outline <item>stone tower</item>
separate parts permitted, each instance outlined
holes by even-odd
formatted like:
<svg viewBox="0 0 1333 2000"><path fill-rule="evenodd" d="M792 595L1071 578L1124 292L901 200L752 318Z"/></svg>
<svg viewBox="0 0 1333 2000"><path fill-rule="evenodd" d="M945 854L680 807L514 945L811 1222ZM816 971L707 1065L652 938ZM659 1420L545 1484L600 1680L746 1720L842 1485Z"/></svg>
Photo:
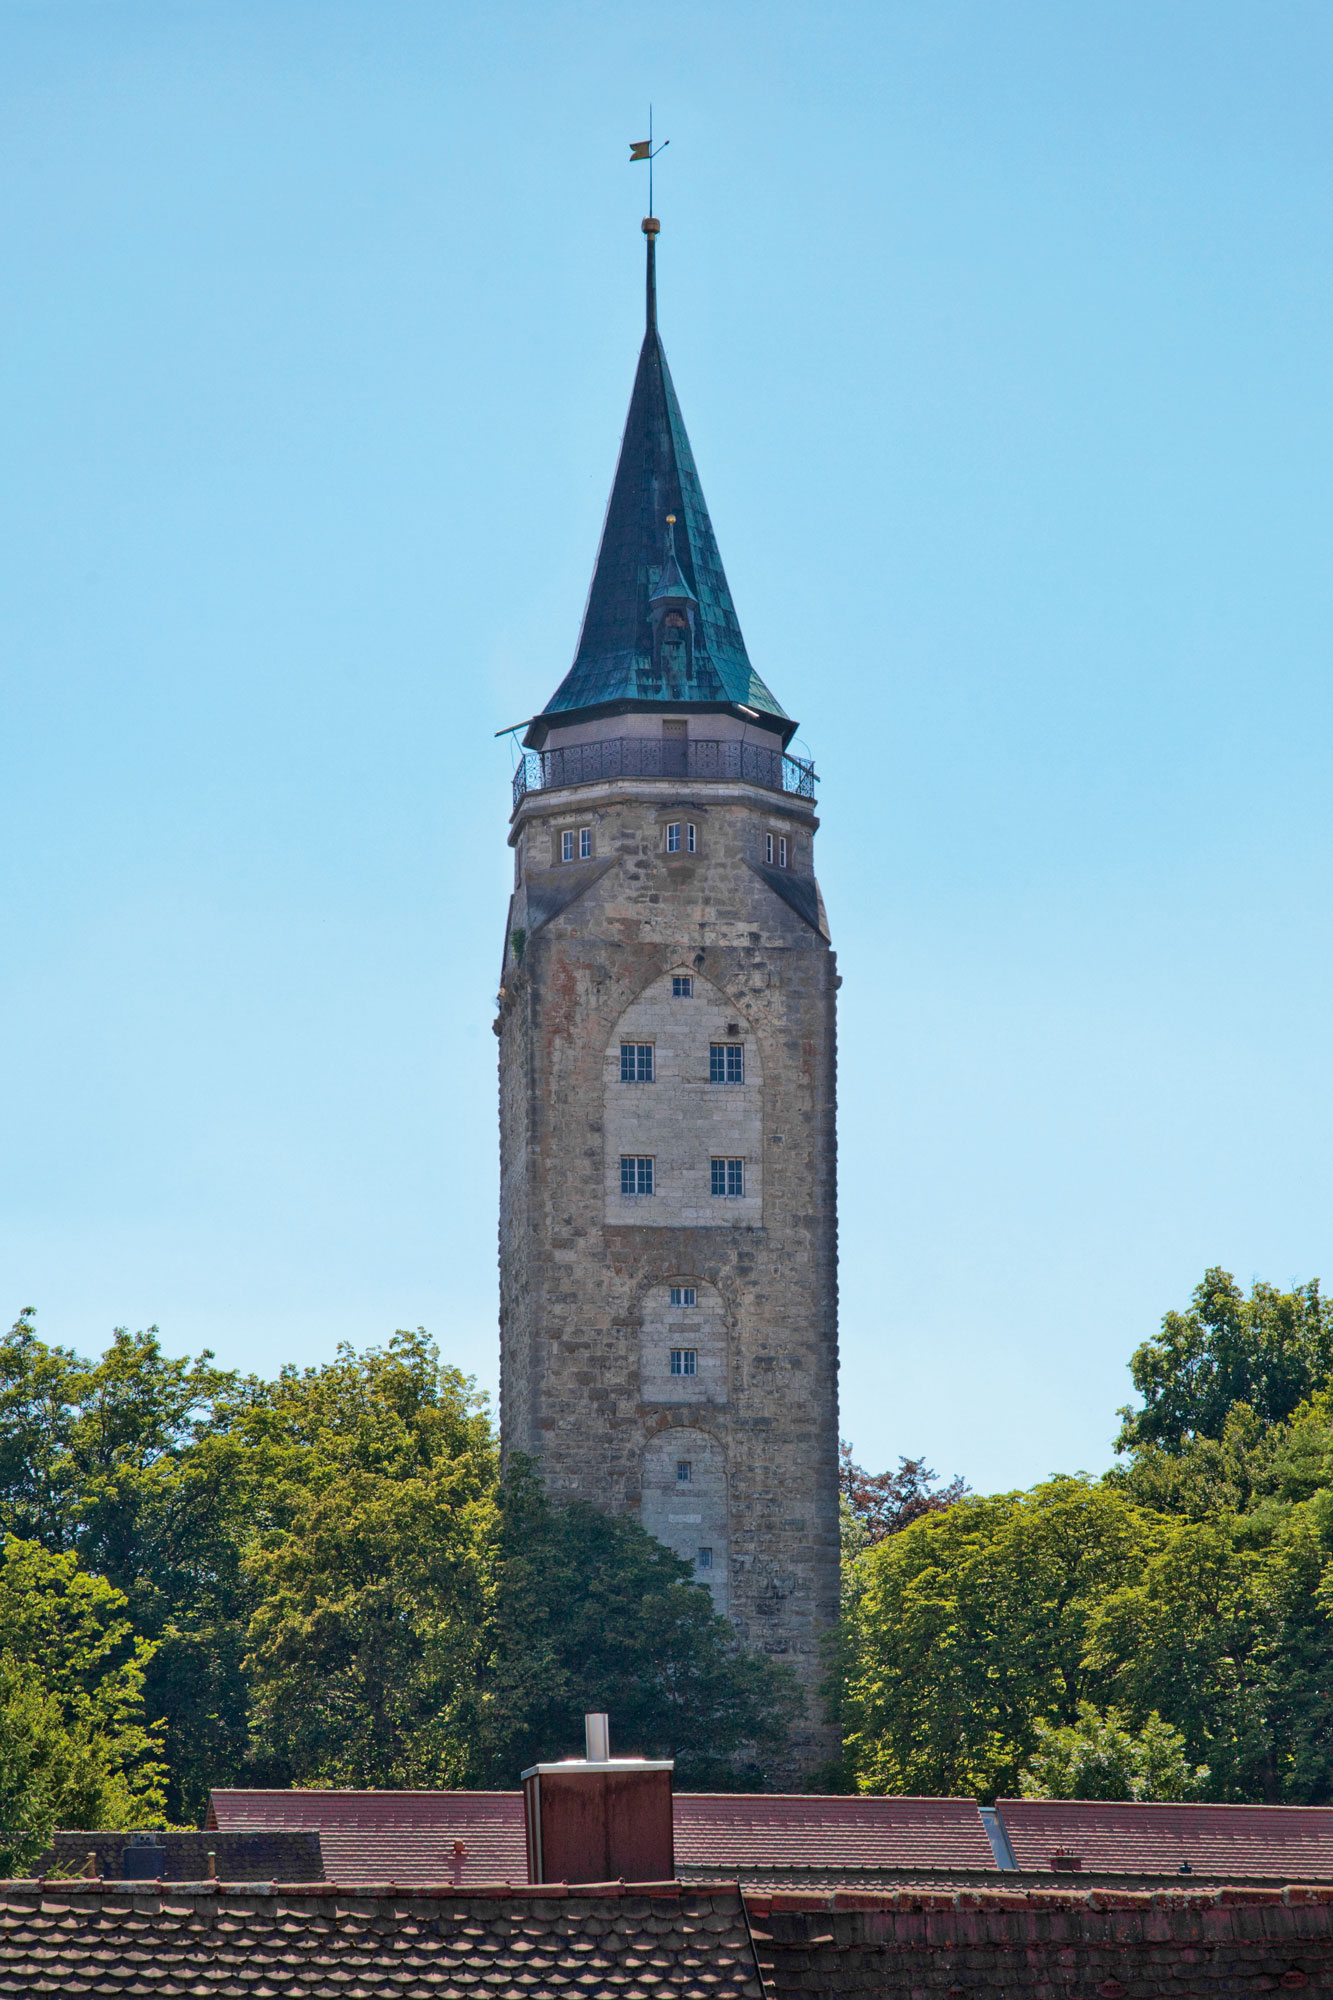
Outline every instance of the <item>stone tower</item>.
<svg viewBox="0 0 1333 2000"><path fill-rule="evenodd" d="M647 220L647 327L577 654L567 677L528 728L513 801L514 888L506 928L499 1021L501 1125L501 1408L503 1448L539 1459L551 1495L630 1512L689 1561L748 1644L790 1662L808 1691L809 1720L788 1779L833 1754L816 1696L819 1639L837 1613L838 1579L835 1107L835 961L814 869L815 772L785 752L795 727L749 662L656 325L656 220Z"/></svg>

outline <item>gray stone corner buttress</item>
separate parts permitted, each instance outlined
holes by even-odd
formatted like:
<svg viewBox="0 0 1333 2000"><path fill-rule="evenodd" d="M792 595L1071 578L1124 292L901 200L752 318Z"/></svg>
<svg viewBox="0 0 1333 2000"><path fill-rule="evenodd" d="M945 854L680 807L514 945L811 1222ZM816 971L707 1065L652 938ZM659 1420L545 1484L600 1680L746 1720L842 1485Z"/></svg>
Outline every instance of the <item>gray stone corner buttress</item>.
<svg viewBox="0 0 1333 2000"><path fill-rule="evenodd" d="M648 234L649 321L576 662L546 708L529 726L513 792L514 885L504 943L499 1019L501 1144L501 1413L503 1449L538 1459L550 1495L632 1513L689 1562L748 1645L789 1662L806 1692L808 1715L780 1781L792 1784L838 1751L819 1706L820 1644L838 1608L835 962L814 869L814 770L786 750L795 727L749 663L655 323L655 234Z"/></svg>

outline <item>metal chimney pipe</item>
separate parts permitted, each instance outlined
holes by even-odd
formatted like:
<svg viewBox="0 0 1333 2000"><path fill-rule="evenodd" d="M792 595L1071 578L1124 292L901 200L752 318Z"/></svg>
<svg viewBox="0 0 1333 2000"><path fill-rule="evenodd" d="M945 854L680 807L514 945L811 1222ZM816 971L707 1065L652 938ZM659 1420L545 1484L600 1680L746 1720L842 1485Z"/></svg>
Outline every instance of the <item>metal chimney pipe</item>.
<svg viewBox="0 0 1333 2000"><path fill-rule="evenodd" d="M585 1734L586 1760L591 1763L605 1763L610 1759L609 1736L609 1719L607 1713L591 1713L585 1715Z"/></svg>

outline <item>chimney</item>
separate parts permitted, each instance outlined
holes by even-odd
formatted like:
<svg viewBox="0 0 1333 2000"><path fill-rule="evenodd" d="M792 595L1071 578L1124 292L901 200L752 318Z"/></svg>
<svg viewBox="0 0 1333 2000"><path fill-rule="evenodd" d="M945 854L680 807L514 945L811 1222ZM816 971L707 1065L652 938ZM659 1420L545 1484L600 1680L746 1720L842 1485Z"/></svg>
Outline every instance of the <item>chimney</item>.
<svg viewBox="0 0 1333 2000"><path fill-rule="evenodd" d="M585 1716L586 1758L536 1765L523 1772L529 1882L663 1881L674 1877L672 1762L610 1757L608 1719L605 1713Z"/></svg>

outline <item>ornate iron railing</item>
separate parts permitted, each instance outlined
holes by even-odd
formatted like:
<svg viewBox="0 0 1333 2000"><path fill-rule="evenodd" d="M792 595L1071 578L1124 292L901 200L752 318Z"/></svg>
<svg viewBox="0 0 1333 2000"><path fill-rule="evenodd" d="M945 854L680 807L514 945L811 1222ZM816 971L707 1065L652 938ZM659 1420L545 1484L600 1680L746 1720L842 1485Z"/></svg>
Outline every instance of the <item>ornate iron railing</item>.
<svg viewBox="0 0 1333 2000"><path fill-rule="evenodd" d="M728 780L746 782L813 800L817 775L812 764L760 744L734 740L671 740L643 737L624 737L523 754L513 777L514 806L529 792L624 778L680 778L690 780Z"/></svg>

